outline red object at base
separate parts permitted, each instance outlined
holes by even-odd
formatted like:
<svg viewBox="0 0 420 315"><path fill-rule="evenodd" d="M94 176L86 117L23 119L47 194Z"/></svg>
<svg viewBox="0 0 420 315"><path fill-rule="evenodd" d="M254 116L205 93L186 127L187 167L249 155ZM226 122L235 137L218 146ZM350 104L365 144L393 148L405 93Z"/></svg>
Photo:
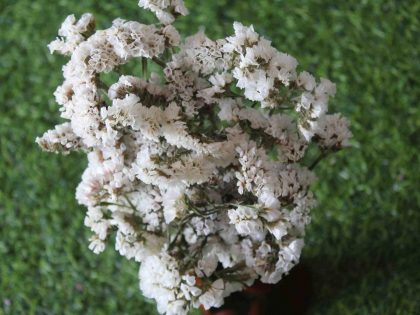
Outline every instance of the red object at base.
<svg viewBox="0 0 420 315"><path fill-rule="evenodd" d="M262 295L267 294L272 291L275 285L263 283L258 280L251 286L246 288L243 292L246 294L258 295Z"/></svg>
<svg viewBox="0 0 420 315"><path fill-rule="evenodd" d="M312 294L312 281L310 273L303 265L299 264L283 279L278 284L267 284L256 281L252 286L245 289L241 292L237 292L225 299L225 303L221 308L217 309L204 310L202 307L200 309L204 315L303 315L309 305L310 298Z"/></svg>
<svg viewBox="0 0 420 315"><path fill-rule="evenodd" d="M209 310L205 310L203 306L200 306L200 311L205 315L215 315L213 314L222 315L237 315L237 314L234 310L228 309L224 309L215 311Z"/></svg>
<svg viewBox="0 0 420 315"><path fill-rule="evenodd" d="M205 310L203 314L208 315L237 315L237 313L235 311L231 310L221 310L216 312L218 313L215 313L209 310L206 311Z"/></svg>

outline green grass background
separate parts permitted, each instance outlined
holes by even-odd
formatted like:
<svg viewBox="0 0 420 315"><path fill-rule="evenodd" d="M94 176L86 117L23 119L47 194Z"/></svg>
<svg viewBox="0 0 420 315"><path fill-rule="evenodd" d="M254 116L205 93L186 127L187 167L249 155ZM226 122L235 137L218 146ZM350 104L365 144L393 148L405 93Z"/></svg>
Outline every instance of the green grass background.
<svg viewBox="0 0 420 315"><path fill-rule="evenodd" d="M236 20L255 25L256 30L272 40L279 49L296 57L303 67L318 76L325 76L336 82L338 93L331 105L332 110L343 112L350 118L354 135L353 147L324 162L317 170L319 181L315 188L320 204L313 212L313 221L307 232L305 249L302 260L311 270L315 291L308 314L332 315L361 314L420 314L420 165L419 161L420 111L419 1L315 0L233 0L199 1L188 0L191 14L176 24L184 34L193 34L202 24L210 36L222 36L232 33L232 22ZM84 209L75 203L74 192L86 163L85 156L76 154L65 157L42 153L33 140L59 121L59 113L52 94L62 79L60 68L66 59L50 55L46 46L56 36L59 25L68 14L94 13L101 28L109 26L115 17L151 21L151 16L137 7L135 0L114 1L72 0L0 0L0 314L155 314L153 303L144 301L138 289L137 265L122 258L111 247L98 257L87 249L88 230L83 225Z"/></svg>

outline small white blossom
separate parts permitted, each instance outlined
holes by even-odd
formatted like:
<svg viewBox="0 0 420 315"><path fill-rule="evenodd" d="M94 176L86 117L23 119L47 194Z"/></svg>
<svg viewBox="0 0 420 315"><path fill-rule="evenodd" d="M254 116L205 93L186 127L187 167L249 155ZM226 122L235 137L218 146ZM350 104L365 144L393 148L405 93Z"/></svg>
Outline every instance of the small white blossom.
<svg viewBox="0 0 420 315"><path fill-rule="evenodd" d="M121 19L118 19L113 22L113 26L109 32L108 39L111 45L114 47L115 51L120 58L126 59L132 57L142 57L151 58L160 55L164 50L166 37L153 25L146 25L133 21L129 21L127 22ZM169 41L176 43L177 39L173 38ZM173 37L177 35L168 33L167 34Z"/></svg>
<svg viewBox="0 0 420 315"><path fill-rule="evenodd" d="M307 91L311 91L315 88L316 84L315 79L311 74L305 71L304 71L300 73L297 80L297 84L300 86L303 86Z"/></svg>
<svg viewBox="0 0 420 315"><path fill-rule="evenodd" d="M349 145L349 140L352 135L348 128L349 124L347 119L339 114L334 114L332 115L327 115L322 119L320 123L317 127L316 134L320 138L320 142L323 147L330 148L340 148L345 147Z"/></svg>
<svg viewBox="0 0 420 315"><path fill-rule="evenodd" d="M97 236L93 236L88 240L90 241L89 248L91 250L96 254L98 254L104 251L105 249L105 244L103 240L102 240Z"/></svg>
<svg viewBox="0 0 420 315"><path fill-rule="evenodd" d="M160 20L161 23L165 24L169 24L173 22L175 18L174 14L187 15L188 11L184 5L183 0L139 0L139 6L145 9L148 9L155 13L156 17Z"/></svg>
<svg viewBox="0 0 420 315"><path fill-rule="evenodd" d="M253 239L258 240L263 240L265 236L266 232L264 228L263 224L259 218L257 211L254 208L240 206L236 209L232 209L228 211L228 215L230 219L230 223L235 225L235 227L238 233L243 236L249 236Z"/></svg>
<svg viewBox="0 0 420 315"><path fill-rule="evenodd" d="M203 305L204 309L208 310L212 307L217 307L215 308L222 306L223 302L224 283L222 279L219 279L212 283L210 288L203 294L199 297L199 302Z"/></svg>
<svg viewBox="0 0 420 315"><path fill-rule="evenodd" d="M77 21L74 15L69 15L65 20L59 29L58 34L60 37L55 40L48 45L51 53L57 51L61 54L66 55L73 53L75 49L82 41L86 40L86 38L89 34L89 32L93 31L95 26L95 21L92 14L88 13L82 15L80 19Z"/></svg>
<svg viewBox="0 0 420 315"><path fill-rule="evenodd" d="M50 130L45 133L41 138L36 138L36 142L39 144L42 149L46 151L67 154L71 151L81 149L83 145L80 138L74 133L69 122L56 126L54 130Z"/></svg>

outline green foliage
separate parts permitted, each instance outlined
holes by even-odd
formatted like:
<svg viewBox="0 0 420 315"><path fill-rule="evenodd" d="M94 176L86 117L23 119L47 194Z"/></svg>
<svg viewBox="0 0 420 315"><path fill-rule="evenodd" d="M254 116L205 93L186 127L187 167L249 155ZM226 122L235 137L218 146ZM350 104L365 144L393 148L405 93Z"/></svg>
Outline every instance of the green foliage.
<svg viewBox="0 0 420 315"><path fill-rule="evenodd" d="M272 40L279 49L294 55L305 69L336 82L338 92L330 109L343 112L351 119L354 136L353 147L322 163L317 169L319 181L315 189L320 202L306 236L307 246L302 257L313 276L314 293L309 314L420 314L420 238L419 149L420 125L420 78L420 46L420 5L419 1L273 0L238 0L196 1L188 0L191 15L178 20L177 25L184 34L193 34L202 24L210 36L223 36L232 32L231 23L236 20L255 25L256 30ZM34 138L53 126L60 119L52 93L61 81L61 66L65 60L49 54L46 45L53 39L62 20L71 13L93 12L97 18L99 28L107 27L114 18L138 19L148 22L152 21L152 15L141 11L134 0L119 1L27 0L1 0L0 6L0 314L155 314L154 305L144 301L138 290L137 264L122 259L111 247L98 257L87 249L88 230L83 226L84 209L75 203L74 192L86 163L81 154L64 157L42 153L34 143Z"/></svg>

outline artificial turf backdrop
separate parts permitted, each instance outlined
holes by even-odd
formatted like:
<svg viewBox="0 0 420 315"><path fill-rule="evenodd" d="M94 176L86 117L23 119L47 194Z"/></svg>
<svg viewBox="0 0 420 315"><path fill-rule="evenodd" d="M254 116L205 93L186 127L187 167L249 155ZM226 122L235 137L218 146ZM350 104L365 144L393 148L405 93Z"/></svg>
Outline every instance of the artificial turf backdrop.
<svg viewBox="0 0 420 315"><path fill-rule="evenodd" d="M350 118L354 135L353 147L324 162L317 170L319 181L314 188L320 202L313 212L313 221L307 232L302 261L312 275L313 292L308 314L334 315L361 314L420 314L420 196L419 192L420 82L419 29L420 1L276 0L236 0L196 1L190 0L186 3L192 14L176 22L182 34L193 34L202 24L211 37L224 36L233 32L231 24L236 20L255 25L256 30L273 41L276 47L295 56L303 67L317 76L325 76L336 82L338 94L331 104L331 110L342 112ZM52 93L62 80L61 67L66 58L50 55L46 45L54 38L61 23L68 14L95 13L99 28L108 27L113 19L119 17L149 22L153 20L151 15L138 8L136 0L95 1L91 0L0 0L0 314L155 314L154 305L144 300L138 289L137 264L119 256L111 246L99 257L88 250L88 229L83 226L84 208L76 204L74 193L86 163L85 155L75 154L65 157L41 152L33 140L61 120ZM274 315L287 313L280 310Z"/></svg>

